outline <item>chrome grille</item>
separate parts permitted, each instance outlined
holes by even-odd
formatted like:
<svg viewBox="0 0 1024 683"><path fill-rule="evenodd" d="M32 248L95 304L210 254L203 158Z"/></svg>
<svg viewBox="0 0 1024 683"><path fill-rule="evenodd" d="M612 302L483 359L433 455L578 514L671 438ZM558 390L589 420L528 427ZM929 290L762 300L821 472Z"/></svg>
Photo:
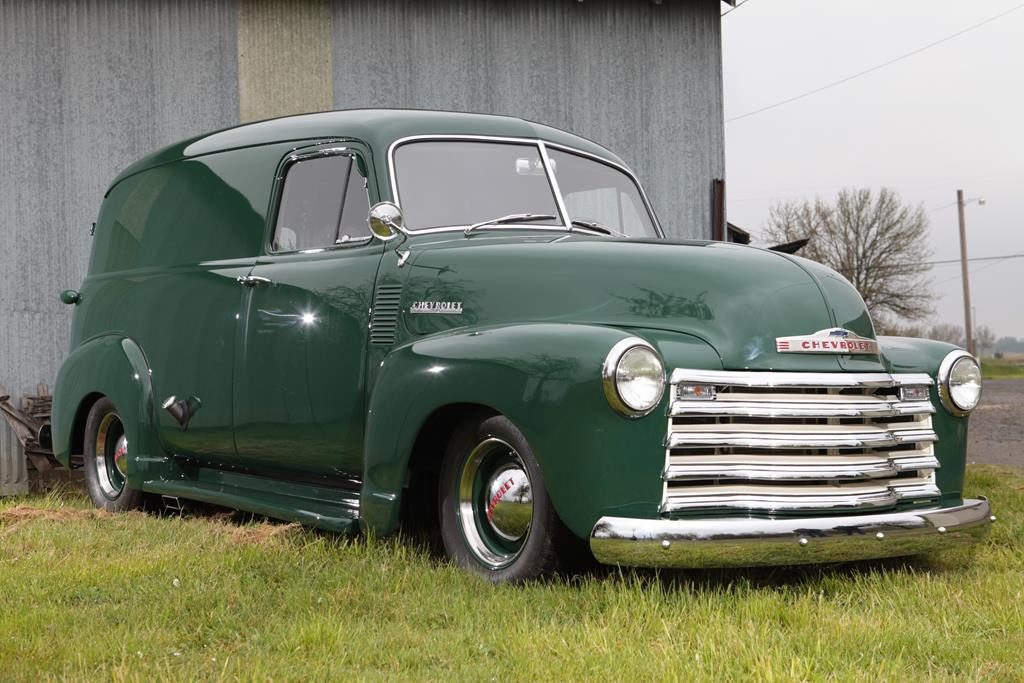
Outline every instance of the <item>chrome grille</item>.
<svg viewBox="0 0 1024 683"><path fill-rule="evenodd" d="M892 507L904 501L930 500L940 496L933 473L940 466L934 454L935 433L930 419L935 409L929 400L903 400L900 389L905 386L931 386L934 381L926 374L737 372L676 369L672 374L662 512L668 514L715 510L781 513L808 511L828 512ZM678 387L689 384L715 385L714 399L683 396Z"/></svg>

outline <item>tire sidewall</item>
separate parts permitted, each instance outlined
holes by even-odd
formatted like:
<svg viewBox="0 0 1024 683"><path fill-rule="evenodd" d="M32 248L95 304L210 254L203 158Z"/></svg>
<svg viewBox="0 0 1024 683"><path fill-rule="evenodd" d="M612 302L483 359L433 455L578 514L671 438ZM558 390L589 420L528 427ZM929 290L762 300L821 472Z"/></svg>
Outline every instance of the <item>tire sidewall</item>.
<svg viewBox="0 0 1024 683"><path fill-rule="evenodd" d="M501 415L479 420L470 420L457 430L450 441L444 457L440 477L439 513L442 541L449 556L461 566L496 583L525 581L552 573L557 567L553 544L554 526L559 522L548 494L539 465L524 436L508 419ZM506 566L496 569L484 564L469 548L463 532L459 512L458 488L462 469L475 446L490 437L502 439L516 450L528 474L533 492L533 516L526 540L515 558Z"/></svg>
<svg viewBox="0 0 1024 683"><path fill-rule="evenodd" d="M85 427L83 446L83 465L86 488L90 498L96 507L111 512L117 512L141 508L142 492L130 487L125 483L118 495L112 499L105 494L99 482L98 463L96 456L96 436L103 419L111 414L116 415L123 428L127 428L124 422L111 399L104 397L94 403L88 414ZM131 456L129 451L128 467L131 467Z"/></svg>

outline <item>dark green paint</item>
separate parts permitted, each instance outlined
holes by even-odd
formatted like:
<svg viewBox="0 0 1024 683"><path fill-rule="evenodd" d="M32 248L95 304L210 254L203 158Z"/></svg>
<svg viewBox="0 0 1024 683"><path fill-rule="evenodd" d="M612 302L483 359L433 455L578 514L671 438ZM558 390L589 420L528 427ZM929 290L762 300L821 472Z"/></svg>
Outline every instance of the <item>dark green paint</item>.
<svg viewBox="0 0 1024 683"><path fill-rule="evenodd" d="M523 432L537 456L557 510L572 531L585 536L601 515L654 518L661 500L667 401L645 419L627 420L611 410L601 389L600 367L610 347L626 336L642 336L660 350L667 367L738 370L935 372L949 345L906 339L882 339L884 357L776 354L775 337L811 333L837 325L874 338L874 329L859 294L835 272L803 259L725 243L616 239L514 229L422 235L308 253L272 254L269 249L280 171L289 154L325 144L352 148L367 174L371 202L391 199L386 152L392 141L409 135L456 134L537 137L621 161L593 143L551 128L511 118L429 112L363 110L317 114L246 125L179 143L135 163L114 181L100 212L88 277L61 299L76 304L70 354L58 378L53 421L54 451L67 464L92 400L109 395L119 410L132 448L128 485L161 494L210 501L338 530L353 527L357 499L360 524L381 534L395 530L416 437L446 406L472 404L504 414ZM958 503L962 487L967 420L951 417L940 407L934 420L944 502ZM375 290L382 285L403 285L401 315L393 345L370 345L367 334ZM463 302L463 315L409 315L409 305L418 300ZM185 430L159 405L171 394L200 406ZM243 288L235 279L248 274L268 278L273 284ZM425 457L440 458L445 444L439 441ZM412 253L399 269L397 249Z"/></svg>
<svg viewBox="0 0 1024 683"><path fill-rule="evenodd" d="M813 277L793 259L768 251L721 243L624 240L579 236L538 237L524 232L519 240L484 233L467 239L460 233L448 233L414 249L405 295L407 303L418 300L463 301L463 316L408 316L411 332L426 335L456 326L535 321L571 322L627 328L650 327L692 335L715 347L726 369L841 371L836 357L775 353L775 337L808 334L836 325L833 309L848 311L854 304L863 312L861 297L849 285L834 285L826 299ZM842 321L850 329L869 338L874 336L869 319L865 315ZM859 369L882 369L876 358L861 356Z"/></svg>
<svg viewBox="0 0 1024 683"><path fill-rule="evenodd" d="M931 402L937 407L933 420L933 427L939 439L935 446L935 454L941 466L936 473L937 484L942 492L944 501L954 505L961 500L966 462L965 454L969 418L953 416L942 407L936 384L931 390ZM926 372L935 378L943 358L958 347L947 343L930 340L883 336L879 338L883 353L886 371L895 373L908 372Z"/></svg>

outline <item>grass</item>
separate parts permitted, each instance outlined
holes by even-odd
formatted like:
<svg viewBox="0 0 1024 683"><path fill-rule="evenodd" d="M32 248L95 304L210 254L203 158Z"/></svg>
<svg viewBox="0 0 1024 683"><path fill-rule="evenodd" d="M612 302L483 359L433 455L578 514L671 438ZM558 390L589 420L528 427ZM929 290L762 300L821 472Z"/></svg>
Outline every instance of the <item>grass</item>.
<svg viewBox="0 0 1024 683"><path fill-rule="evenodd" d="M1004 359L984 358L982 361L982 373L983 379L1024 379L1024 363Z"/></svg>
<svg viewBox="0 0 1024 683"><path fill-rule="evenodd" d="M357 679L464 680L863 680L1024 680L1024 474L1018 470L977 466L970 470L968 493L990 495L1000 519L987 540L972 553L956 549L919 559L797 569L667 573L615 571L533 585L493 587L436 559L411 542L398 539L348 539L269 522L240 524L220 517L175 518L140 514L110 515L93 511L77 492L0 502L0 679L7 681L70 680L317 680Z"/></svg>

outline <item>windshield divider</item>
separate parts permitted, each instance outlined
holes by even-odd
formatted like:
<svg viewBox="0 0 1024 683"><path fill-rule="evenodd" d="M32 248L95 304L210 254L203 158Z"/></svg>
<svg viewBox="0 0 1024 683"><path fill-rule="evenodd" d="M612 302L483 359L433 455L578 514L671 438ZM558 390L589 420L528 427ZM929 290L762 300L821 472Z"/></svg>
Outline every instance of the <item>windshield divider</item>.
<svg viewBox="0 0 1024 683"><path fill-rule="evenodd" d="M544 140L537 140L537 143L545 170L548 177L550 186L554 194L556 204L564 226L569 232L573 231L573 226L560 189L552 167Z"/></svg>

